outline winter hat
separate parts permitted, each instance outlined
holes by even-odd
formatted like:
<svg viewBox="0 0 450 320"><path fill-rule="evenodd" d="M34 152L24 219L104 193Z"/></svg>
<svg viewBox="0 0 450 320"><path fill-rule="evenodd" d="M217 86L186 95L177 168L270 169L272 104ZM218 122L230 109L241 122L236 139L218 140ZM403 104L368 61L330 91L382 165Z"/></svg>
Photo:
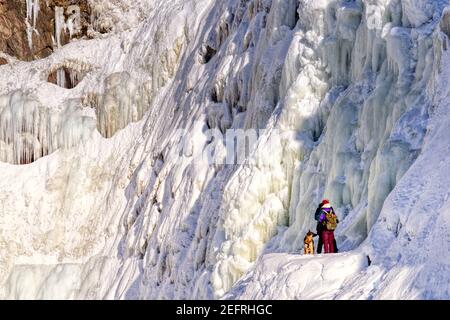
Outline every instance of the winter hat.
<svg viewBox="0 0 450 320"><path fill-rule="evenodd" d="M330 202L328 201L330 200L324 199L321 204L322 206L323 207L328 204L328 206Z"/></svg>
<svg viewBox="0 0 450 320"><path fill-rule="evenodd" d="M328 203L326 203L322 205L322 209L330 209L331 207L332 206Z"/></svg>

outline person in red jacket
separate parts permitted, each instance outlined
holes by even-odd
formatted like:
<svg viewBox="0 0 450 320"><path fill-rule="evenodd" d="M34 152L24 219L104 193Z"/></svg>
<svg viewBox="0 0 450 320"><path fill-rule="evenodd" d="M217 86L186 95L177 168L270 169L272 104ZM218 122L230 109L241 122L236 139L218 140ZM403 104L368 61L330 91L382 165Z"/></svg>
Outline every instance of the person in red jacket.
<svg viewBox="0 0 450 320"><path fill-rule="evenodd" d="M317 254L321 254L322 252L323 243L322 232L325 228L323 222L319 222L322 213L322 209L324 206L326 207L330 206L332 211L334 212L333 206L332 208L329 201L330 200L324 199L319 205L315 213L315 219L317 222L317 226L316 230L318 235L319 235L319 239L317 249ZM333 242L334 248L334 252L337 253L338 251L336 240L334 238Z"/></svg>
<svg viewBox="0 0 450 320"><path fill-rule="evenodd" d="M320 214L319 223L321 223L323 227L322 234L322 238L324 249L324 254L331 253L336 253L334 231L337 225L338 221L337 217L334 211L329 203L327 203L322 206L321 216Z"/></svg>

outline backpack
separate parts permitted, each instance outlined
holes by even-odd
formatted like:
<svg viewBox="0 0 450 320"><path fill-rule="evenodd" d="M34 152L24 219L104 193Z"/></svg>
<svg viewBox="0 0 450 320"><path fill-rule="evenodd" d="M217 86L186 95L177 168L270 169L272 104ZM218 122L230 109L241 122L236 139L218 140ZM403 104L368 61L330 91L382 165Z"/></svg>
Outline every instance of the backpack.
<svg viewBox="0 0 450 320"><path fill-rule="evenodd" d="M337 225L337 216L333 213L335 212L331 212L326 214L326 229L329 231L333 231L336 229Z"/></svg>

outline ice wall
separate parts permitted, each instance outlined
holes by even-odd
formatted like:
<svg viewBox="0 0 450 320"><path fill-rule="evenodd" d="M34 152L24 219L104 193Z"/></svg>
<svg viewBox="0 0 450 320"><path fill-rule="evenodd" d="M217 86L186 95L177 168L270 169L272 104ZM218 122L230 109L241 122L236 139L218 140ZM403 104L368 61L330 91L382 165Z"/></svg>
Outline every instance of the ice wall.
<svg viewBox="0 0 450 320"><path fill-rule="evenodd" d="M433 81L431 74L440 62L433 54L442 48L436 43L437 35L433 33L440 20L442 5L435 3L429 21L422 23L423 17L414 17L412 9L425 3L400 3L405 13L395 4L377 3L373 9L363 2L256 2L236 3L233 23L227 21L228 11L222 7L219 22L200 49L201 63L208 65L215 64L218 71L207 94L207 126L223 131L229 128L251 128L268 127L282 137L278 144L264 143L272 134L261 137L257 153L241 167L215 168L216 183L209 180L209 170L202 174L210 181L198 191L213 194L202 200L202 206L182 210L178 201L161 195L155 203L163 214L169 210L163 203L169 199L169 206L181 210L183 219L198 221L194 235L188 229L180 232L168 226L156 224L156 230L138 240L132 235L129 249L138 243L157 243L157 250L147 245L147 252L138 251L148 259L143 283L157 283L158 290L142 287L145 297L180 297L186 294L183 288L194 281L194 297L222 296L256 261L264 250L296 252L301 248L303 235L310 228L315 228L312 213L322 197L330 198L344 220L339 234L342 251L356 248L367 236L378 217L385 199L417 157L425 134L431 98L422 90ZM188 182L178 182L178 174L165 173L165 184L174 184L178 193ZM255 64L245 69L240 68L240 53ZM260 20L264 27L259 35L254 36L252 26ZM199 169L182 164L183 177ZM292 19L284 17L297 5L299 14ZM155 214L146 206L143 224ZM185 270L181 287L174 276ZM185 236L191 240L187 253L183 253ZM181 247L165 243L183 242ZM249 39L258 39L254 46ZM279 108L272 115L274 104ZM268 112L267 118L261 108Z"/></svg>
<svg viewBox="0 0 450 320"><path fill-rule="evenodd" d="M344 221L338 233L342 251L353 249L364 240L377 220L384 201L419 154L426 130L428 111L431 107L430 97L422 90L433 81L432 72L441 62L434 52L442 50L439 44L440 34L434 32L439 21L442 4L427 2L402 2L403 12L398 13L394 3L386 7L380 3L374 10L380 14L373 18L363 2L320 2L310 5L305 2L299 13L299 21L305 29L299 28L298 40L293 42L284 68L281 90L286 90L286 98L281 103L280 115L274 128L280 128L282 138L279 147L270 142L255 158L256 167L252 170L244 166L227 185L214 242L221 243L219 254L215 253L209 257L213 266L212 283L218 297L226 292L261 253L262 249L293 252L300 250L304 234L315 227L312 215L317 204L324 197L330 198ZM415 9L422 6L432 10L423 10L419 16L414 15ZM268 240L285 226L283 232L266 246ZM380 18L378 22L369 25L366 21ZM425 24L424 11L428 16Z"/></svg>

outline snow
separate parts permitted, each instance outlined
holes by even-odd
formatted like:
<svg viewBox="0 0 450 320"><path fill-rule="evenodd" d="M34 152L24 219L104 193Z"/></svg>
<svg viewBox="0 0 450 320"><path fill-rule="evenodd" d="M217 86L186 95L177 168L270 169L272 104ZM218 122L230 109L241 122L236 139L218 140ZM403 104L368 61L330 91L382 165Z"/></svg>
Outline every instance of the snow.
<svg viewBox="0 0 450 320"><path fill-rule="evenodd" d="M408 0L388 1L296 1L266 0L236 1L129 1L96 1L91 40L76 40L57 49L49 58L31 62L18 62L0 68L0 161L0 240L0 298L134 299L213 298L248 299L449 299L449 183L443 178L449 171L449 57L445 1ZM304 234L315 229L313 214L322 198L330 199L341 221L336 232L340 254L300 256ZM65 66L84 76L73 90L47 83L48 74ZM230 129L239 129L253 140L246 155L229 155ZM45 130L47 152L41 153L42 137ZM18 167L22 153L30 163ZM32 115L41 109L47 121ZM23 147L23 135L34 141Z"/></svg>
<svg viewBox="0 0 450 320"><path fill-rule="evenodd" d="M341 291L344 286L347 279L368 268L368 260L364 255L347 253L345 254L338 254L332 257L325 255L315 257L290 255L286 254L267 254L259 261L256 268L250 272L241 280L236 285L232 292L226 295L224 299L242 299L253 300L272 299L328 300L335 298ZM238 291L238 295L233 294Z"/></svg>

